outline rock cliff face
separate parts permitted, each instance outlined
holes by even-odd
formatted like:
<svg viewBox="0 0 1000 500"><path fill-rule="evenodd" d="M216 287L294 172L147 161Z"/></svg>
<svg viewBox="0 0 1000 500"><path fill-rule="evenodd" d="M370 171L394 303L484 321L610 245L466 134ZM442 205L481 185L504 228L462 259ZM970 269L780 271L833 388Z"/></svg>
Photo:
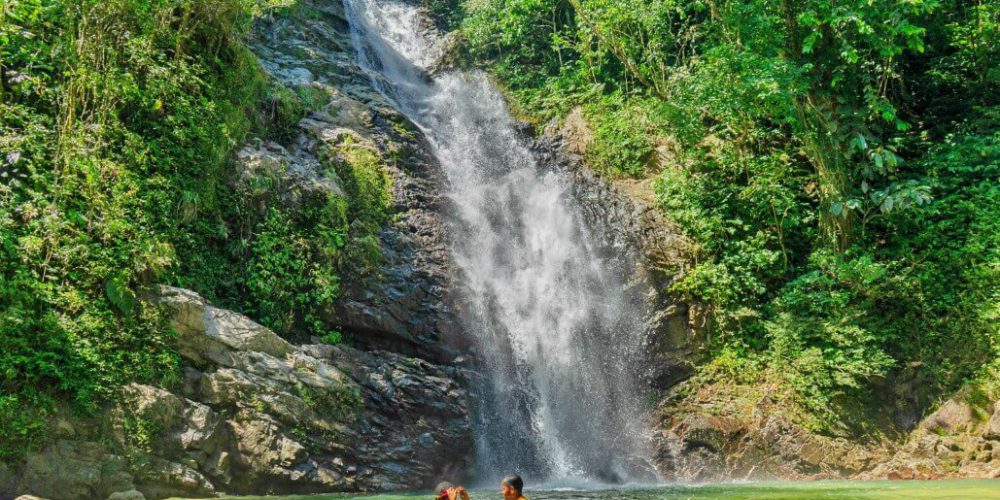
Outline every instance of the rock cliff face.
<svg viewBox="0 0 1000 500"><path fill-rule="evenodd" d="M923 419L891 457L860 477L872 479L900 479L946 477L977 477L1000 478L1000 400L990 402L980 401L976 404L971 403L967 393L961 392L954 397L946 401L935 411Z"/></svg>
<svg viewBox="0 0 1000 500"><path fill-rule="evenodd" d="M371 87L369 77L357 66L342 3L299 0L293 13L259 23L253 47L266 71L290 88L332 97L329 103L300 122L301 133L287 148L273 143L250 144L239 153L245 176L252 179L261 166L289 179L286 185L316 189L340 189L323 171L320 160L327 151L348 139L374 149L387 161L386 166L392 179L394 219L380 234L382 253L381 279L374 283L347 279L350 291L327 318L370 348L395 350L442 362L451 361L467 345L455 317L450 257L444 245L443 227L438 216L442 202L439 188L444 181L422 135Z"/></svg>
<svg viewBox="0 0 1000 500"><path fill-rule="evenodd" d="M657 461L663 473L681 482L694 482L739 479L828 479L850 477L873 466L887 453L889 443L874 443L869 446L860 446L846 439L818 435L791 422L773 395L781 388L713 385L703 385L696 382L678 387L677 393L661 402L657 410Z"/></svg>
<svg viewBox="0 0 1000 500"><path fill-rule="evenodd" d="M647 367L650 387L665 391L652 423L657 452L654 460L664 477L681 482L723 481L737 479L924 479L948 477L1000 477L1000 401L973 407L961 392L920 421L919 415L930 403L923 400L919 381L908 382L904 376L894 387L886 387L887 420L901 430L902 438L852 439L820 435L794 423L771 393L780 389L775 387L726 386L687 379L702 359L708 333L699 304L689 304L665 290L689 269L695 245L684 237L682 232L656 208L650 178L642 181L602 179L587 166L584 159L593 135L579 107L560 120L549 123L534 146L542 156L570 173L573 193L591 225L607 243L609 252L624 254L638 263L628 293L644 306L649 343L648 358L641 361Z"/></svg>

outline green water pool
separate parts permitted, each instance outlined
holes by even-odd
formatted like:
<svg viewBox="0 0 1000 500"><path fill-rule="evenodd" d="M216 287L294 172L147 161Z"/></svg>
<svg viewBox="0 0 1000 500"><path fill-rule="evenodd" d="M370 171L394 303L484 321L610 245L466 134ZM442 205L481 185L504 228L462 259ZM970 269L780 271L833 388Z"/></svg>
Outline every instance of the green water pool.
<svg viewBox="0 0 1000 500"><path fill-rule="evenodd" d="M525 494L531 500L713 500L717 499L738 500L805 500L814 499L845 500L871 500L894 499L919 500L977 500L1000 499L1000 480L946 480L942 481L837 481L732 483L689 486L668 486L613 489L560 489L534 490L527 488ZM402 494L362 495L336 494L275 497L238 497L244 500L261 499L312 500L431 500L432 494ZM491 490L473 490L471 494L472 500L501 500L500 492Z"/></svg>

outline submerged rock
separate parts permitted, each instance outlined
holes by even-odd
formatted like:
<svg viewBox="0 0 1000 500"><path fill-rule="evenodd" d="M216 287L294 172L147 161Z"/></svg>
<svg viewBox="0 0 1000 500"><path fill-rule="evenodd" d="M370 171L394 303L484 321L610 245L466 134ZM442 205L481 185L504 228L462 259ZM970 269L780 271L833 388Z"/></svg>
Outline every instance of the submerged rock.
<svg viewBox="0 0 1000 500"><path fill-rule="evenodd" d="M108 500L146 500L146 497L140 492L136 490L132 489L132 490L116 492L112 494L108 497Z"/></svg>

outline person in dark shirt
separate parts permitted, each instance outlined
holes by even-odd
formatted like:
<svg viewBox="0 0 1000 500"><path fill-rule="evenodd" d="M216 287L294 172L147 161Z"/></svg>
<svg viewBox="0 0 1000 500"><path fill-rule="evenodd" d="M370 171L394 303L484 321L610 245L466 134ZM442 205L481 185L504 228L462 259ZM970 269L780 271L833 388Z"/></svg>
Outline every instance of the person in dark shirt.
<svg viewBox="0 0 1000 500"><path fill-rule="evenodd" d="M501 483L501 493L503 494L504 500L527 500L523 495L523 480L519 475L513 474L504 478Z"/></svg>

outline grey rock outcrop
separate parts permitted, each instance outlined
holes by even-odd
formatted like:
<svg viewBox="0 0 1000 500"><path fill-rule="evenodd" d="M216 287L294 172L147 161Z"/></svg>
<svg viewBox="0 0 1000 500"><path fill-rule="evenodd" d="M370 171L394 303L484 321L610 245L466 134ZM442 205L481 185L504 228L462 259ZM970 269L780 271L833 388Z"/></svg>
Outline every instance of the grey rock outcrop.
<svg viewBox="0 0 1000 500"><path fill-rule="evenodd" d="M236 476L240 480L226 491L260 491L375 490L420 487L445 469L463 467L464 457L441 452L450 449L469 449L471 440L466 394L456 381L461 373L417 358L386 352L363 352L348 347L319 344L295 347L245 317L207 305L186 291L166 288L163 301L178 311L174 318L193 317L202 309L203 325L176 322L180 344L192 344L205 337L223 340L194 355L185 355L193 362L208 358L215 364L205 369L188 369L184 402L163 394L136 399L166 406L154 414L182 416L183 426L161 424L158 428L175 430L158 448L192 450L199 468L209 479L229 485ZM223 419L214 408L229 409ZM219 446L216 440L228 440L230 446Z"/></svg>
<svg viewBox="0 0 1000 500"><path fill-rule="evenodd" d="M660 433L656 436L658 453L655 458L662 472L678 482L721 481L735 479L770 480L781 479L833 479L851 476L869 469L883 450L857 446L847 439L818 435L789 422L778 413L769 413L765 407L761 407L749 415L714 415L701 411L678 412L662 422Z"/></svg>
<svg viewBox="0 0 1000 500"><path fill-rule="evenodd" d="M28 493L46 498L60 499L64 498L73 499L104 498L114 492L131 489L132 479L125 457L109 453L107 447L98 442L80 441L69 439L57 439L42 450L28 454L18 491Z"/></svg>
<svg viewBox="0 0 1000 500"><path fill-rule="evenodd" d="M987 404L970 402L967 391L961 391L924 418L895 451L893 455L862 476L866 479L898 479L954 477L1000 478L1000 404L1000 400Z"/></svg>
<svg viewBox="0 0 1000 500"><path fill-rule="evenodd" d="M661 471L673 479L682 482L697 482L739 479L765 480L774 479L919 479L1000 477L1000 437L991 431L993 419L1000 421L1000 403L970 403L962 391L925 417L911 433L899 441L868 436L831 436L818 433L796 423L790 410L774 396L777 387L728 384L722 381L707 386L688 381L693 387L679 386L658 408L658 430L655 437L658 452L655 458Z"/></svg>
<svg viewBox="0 0 1000 500"><path fill-rule="evenodd" d="M993 413L986 425L985 437L993 439L1000 440L1000 399L995 404Z"/></svg>
<svg viewBox="0 0 1000 500"><path fill-rule="evenodd" d="M178 335L174 342L185 363L184 381L171 390L137 383L124 387L118 404L95 422L67 420L55 426L61 435L44 449L29 453L14 490L56 499L121 497L134 491L146 498L333 491L370 491L426 487L443 473L466 469L468 456L454 451L472 449L467 395L458 382L464 375L458 369L395 353L359 351L350 347L321 344L294 346L242 315L211 306L191 291L163 286L157 300L168 308Z"/></svg>

